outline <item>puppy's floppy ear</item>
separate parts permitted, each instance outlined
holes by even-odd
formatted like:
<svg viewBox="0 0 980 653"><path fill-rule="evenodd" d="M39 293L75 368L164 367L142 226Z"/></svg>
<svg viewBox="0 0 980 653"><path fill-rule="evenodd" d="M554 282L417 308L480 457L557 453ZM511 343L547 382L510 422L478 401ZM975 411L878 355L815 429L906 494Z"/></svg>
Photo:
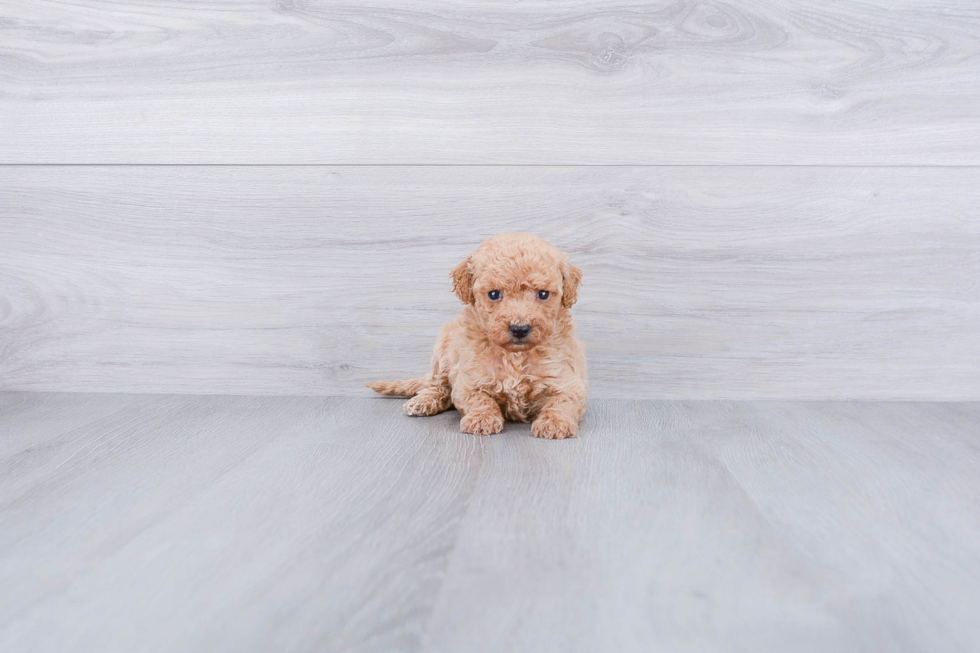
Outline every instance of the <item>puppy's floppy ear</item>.
<svg viewBox="0 0 980 653"><path fill-rule="evenodd" d="M464 304L472 304L474 301L473 288L473 278L470 266L470 258L467 258L453 269L451 273L454 292Z"/></svg>
<svg viewBox="0 0 980 653"><path fill-rule="evenodd" d="M566 262L563 267L562 272L562 305L569 309L577 300L577 293L578 287L583 275L582 270L579 268Z"/></svg>

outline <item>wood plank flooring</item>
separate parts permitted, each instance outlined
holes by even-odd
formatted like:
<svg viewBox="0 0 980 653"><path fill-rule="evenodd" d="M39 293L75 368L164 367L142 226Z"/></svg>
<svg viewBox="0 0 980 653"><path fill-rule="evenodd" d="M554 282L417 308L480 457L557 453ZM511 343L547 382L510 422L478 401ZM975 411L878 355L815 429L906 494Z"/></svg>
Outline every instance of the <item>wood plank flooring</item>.
<svg viewBox="0 0 980 653"><path fill-rule="evenodd" d="M829 3L739 0L717 3L671 0L649 3L569 0L496 3L479 2L339 3L316 0L144 0L122 3L99 0L0 1L1 163L104 163L555 164L980 165L980 7L972 0L851 0Z"/></svg>
<svg viewBox="0 0 980 653"><path fill-rule="evenodd" d="M578 439L562 442L534 440L526 425L509 424L503 435L484 438L459 434L456 413L422 419L403 416L400 401L355 398L95 395L2 393L0 397L0 649L12 651L547 651L980 651L980 476L980 404L637 401L593 400Z"/></svg>
<svg viewBox="0 0 980 653"><path fill-rule="evenodd" d="M0 389L367 396L364 381L423 374L439 327L461 310L450 289L448 272L485 237L512 230L546 235L586 272L574 318L588 351L593 396L616 398L980 399L980 168L606 167L164 167L45 166L0 168L0 329Z"/></svg>

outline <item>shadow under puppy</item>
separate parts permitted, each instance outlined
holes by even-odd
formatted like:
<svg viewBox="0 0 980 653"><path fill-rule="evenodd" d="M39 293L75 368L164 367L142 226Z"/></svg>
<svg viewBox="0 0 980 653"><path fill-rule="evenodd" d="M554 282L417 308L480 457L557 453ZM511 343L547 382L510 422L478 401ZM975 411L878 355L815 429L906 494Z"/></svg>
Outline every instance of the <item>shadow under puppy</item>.
<svg viewBox="0 0 980 653"><path fill-rule="evenodd" d="M517 233L491 237L451 272L455 293L465 305L460 317L444 325L435 344L431 374L419 379L372 382L366 385L382 394L412 397L404 406L408 415L423 416L434 415L454 407L462 414L461 431L484 436L502 431L505 420L531 422L532 435L557 440L575 436L586 405L586 362L582 343L576 338L569 309L575 303L582 272L559 250L537 236Z"/></svg>

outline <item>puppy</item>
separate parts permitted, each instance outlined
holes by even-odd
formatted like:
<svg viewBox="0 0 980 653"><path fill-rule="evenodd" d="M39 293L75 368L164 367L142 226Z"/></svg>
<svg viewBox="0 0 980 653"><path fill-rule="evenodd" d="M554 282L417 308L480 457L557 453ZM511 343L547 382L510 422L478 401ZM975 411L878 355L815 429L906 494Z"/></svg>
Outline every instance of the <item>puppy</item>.
<svg viewBox="0 0 980 653"><path fill-rule="evenodd" d="M538 438L561 439L575 436L586 405L586 361L582 343L576 338L569 309L576 301L582 270L570 264L563 253L539 237L515 232L490 238L451 272L454 291L465 306L460 317L442 327L435 347L431 373L419 379L372 382L366 385L381 394L411 397L404 407L409 415L429 417L454 407L462 414L461 431L484 436L501 432L505 420L531 422L531 433Z"/></svg>

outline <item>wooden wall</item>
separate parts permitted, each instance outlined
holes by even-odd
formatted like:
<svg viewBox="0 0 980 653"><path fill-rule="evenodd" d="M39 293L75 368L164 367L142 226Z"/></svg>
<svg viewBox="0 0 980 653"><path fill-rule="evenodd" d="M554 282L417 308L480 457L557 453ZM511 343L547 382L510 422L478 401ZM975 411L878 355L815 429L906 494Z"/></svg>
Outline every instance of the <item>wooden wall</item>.
<svg viewBox="0 0 980 653"><path fill-rule="evenodd" d="M588 349L594 397L980 399L980 6L970 0L922 2L582 2L430 2L351 4L296 0L120 3L97 0L0 2L0 389L136 392L360 395L364 380L422 373L438 326L458 310L447 272L485 237L505 231L535 232L565 249L586 274L575 318Z"/></svg>

